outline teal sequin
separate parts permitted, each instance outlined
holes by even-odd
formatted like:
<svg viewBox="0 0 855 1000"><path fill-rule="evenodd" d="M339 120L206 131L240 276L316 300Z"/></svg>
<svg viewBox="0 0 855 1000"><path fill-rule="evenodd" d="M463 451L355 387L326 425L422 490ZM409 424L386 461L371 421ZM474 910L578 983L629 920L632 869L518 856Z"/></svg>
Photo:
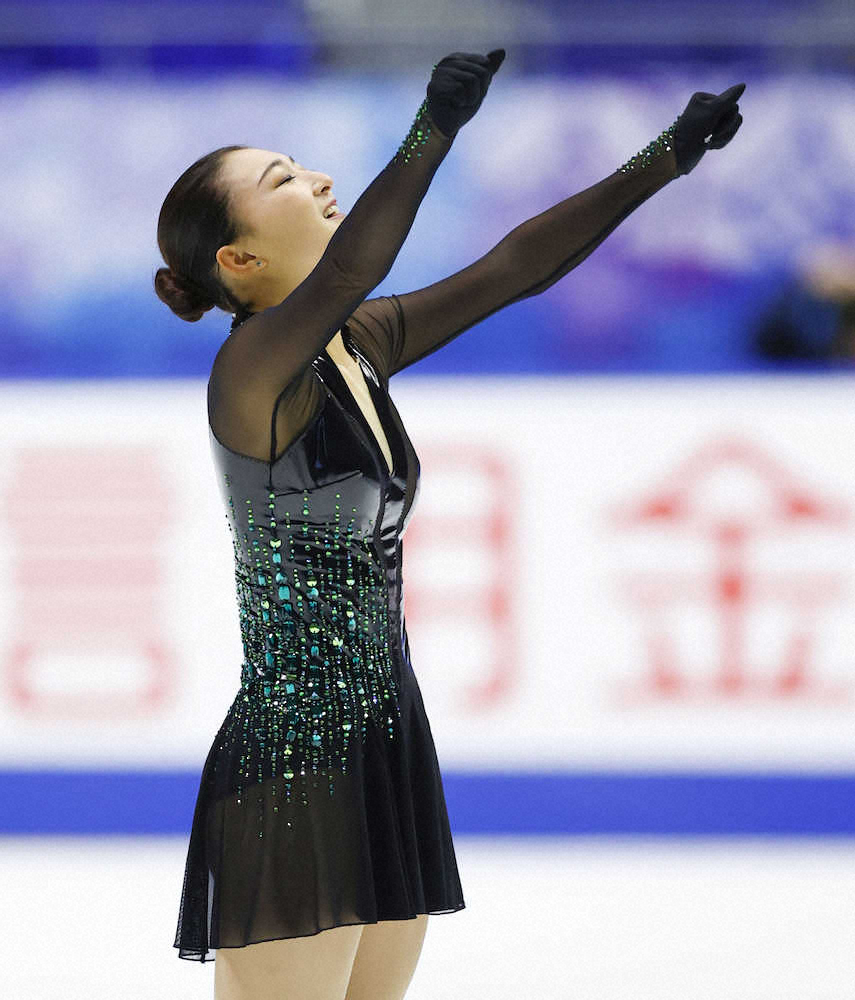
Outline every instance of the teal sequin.
<svg viewBox="0 0 855 1000"><path fill-rule="evenodd" d="M424 99L417 112L416 117L407 135L395 155L396 159L407 163L413 156L422 157L421 149L427 142L434 126L427 113L427 99Z"/></svg>
<svg viewBox="0 0 855 1000"><path fill-rule="evenodd" d="M678 119L642 150L633 156L624 164L618 168L621 172L628 173L643 169L666 152L673 148L673 138Z"/></svg>
<svg viewBox="0 0 855 1000"><path fill-rule="evenodd" d="M308 804L305 779L326 775L332 796L335 771L346 775L348 750L354 732L366 739L369 719L393 741L401 712L390 650L388 588L385 571L369 543L371 538L355 531L356 516L343 523L338 494L334 512L326 521L313 520L311 494L304 490L296 507L302 518L285 509L276 518L277 496L268 493L268 528L247 498L242 498L243 526L236 517L235 498L227 491L227 520L232 537L240 631L244 654L240 691L235 701L232 723L221 732L222 746L241 749L237 772L237 804L241 804L245 788L268 779L282 779L286 800L290 801L293 781L300 779L303 804Z"/></svg>

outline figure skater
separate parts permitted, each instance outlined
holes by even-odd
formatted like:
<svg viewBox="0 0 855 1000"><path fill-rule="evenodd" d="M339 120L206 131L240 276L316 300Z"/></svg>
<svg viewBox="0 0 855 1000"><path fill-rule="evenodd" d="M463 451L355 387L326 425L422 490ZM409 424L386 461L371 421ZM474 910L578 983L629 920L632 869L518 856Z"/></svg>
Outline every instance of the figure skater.
<svg viewBox="0 0 855 1000"><path fill-rule="evenodd" d="M236 591L243 651L240 686L204 764L191 828L175 944L180 958L215 961L215 1000L399 1000L404 997L422 948L428 915L459 911L464 905L435 747L410 655L403 610L402 539L418 489L419 461L388 391L390 378L503 307L548 288L587 257L634 209L676 177L689 173L708 149L724 148L740 126L741 83L718 95L697 92L677 120L637 155L601 181L520 224L479 260L430 286L404 294L367 298L390 271L436 171L461 128L476 114L506 53L499 48L485 55L456 52L436 63L412 126L395 154L346 214L335 202L331 176L281 152L239 145L217 148L191 165L171 187L159 214L157 238L165 263L154 275L155 293L181 318L193 323L214 306L234 316L230 331L216 355L207 386L210 443L234 552Z"/></svg>

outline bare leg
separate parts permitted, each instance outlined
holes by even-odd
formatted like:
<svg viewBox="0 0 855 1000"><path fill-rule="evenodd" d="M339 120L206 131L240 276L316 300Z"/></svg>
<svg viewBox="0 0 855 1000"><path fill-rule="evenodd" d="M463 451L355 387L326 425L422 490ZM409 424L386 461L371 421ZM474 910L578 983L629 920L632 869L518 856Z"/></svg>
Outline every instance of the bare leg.
<svg viewBox="0 0 855 1000"><path fill-rule="evenodd" d="M345 1000L402 1000L411 981L420 955L427 927L428 914L421 914L413 919L391 920L365 925L353 965Z"/></svg>
<svg viewBox="0 0 855 1000"><path fill-rule="evenodd" d="M365 924L329 928L314 935L263 942L235 948L220 948L216 950L214 1000L344 1000L353 963Z"/></svg>

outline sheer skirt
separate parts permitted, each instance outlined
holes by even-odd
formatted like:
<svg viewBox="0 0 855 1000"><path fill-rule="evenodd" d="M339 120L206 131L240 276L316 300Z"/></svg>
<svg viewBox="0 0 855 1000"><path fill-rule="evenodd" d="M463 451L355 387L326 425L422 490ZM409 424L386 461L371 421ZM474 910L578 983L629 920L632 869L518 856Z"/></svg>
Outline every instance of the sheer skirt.
<svg viewBox="0 0 855 1000"><path fill-rule="evenodd" d="M215 741L204 768L191 831L175 946L183 959L213 960L212 949L314 934L334 926L411 918L421 913L446 913L465 908L439 769L429 725L418 693L401 717L401 732L392 740L369 720L365 742L353 740L345 770L294 777L287 800L284 779L270 780L219 796L213 786L214 759L219 747Z"/></svg>

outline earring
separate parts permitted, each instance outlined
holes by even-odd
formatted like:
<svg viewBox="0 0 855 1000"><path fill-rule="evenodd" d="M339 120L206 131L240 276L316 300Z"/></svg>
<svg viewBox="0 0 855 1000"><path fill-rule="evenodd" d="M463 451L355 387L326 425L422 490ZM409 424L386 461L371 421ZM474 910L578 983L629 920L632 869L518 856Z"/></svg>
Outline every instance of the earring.
<svg viewBox="0 0 855 1000"><path fill-rule="evenodd" d="M263 261L257 261L256 264L256 266L262 266Z"/></svg>

